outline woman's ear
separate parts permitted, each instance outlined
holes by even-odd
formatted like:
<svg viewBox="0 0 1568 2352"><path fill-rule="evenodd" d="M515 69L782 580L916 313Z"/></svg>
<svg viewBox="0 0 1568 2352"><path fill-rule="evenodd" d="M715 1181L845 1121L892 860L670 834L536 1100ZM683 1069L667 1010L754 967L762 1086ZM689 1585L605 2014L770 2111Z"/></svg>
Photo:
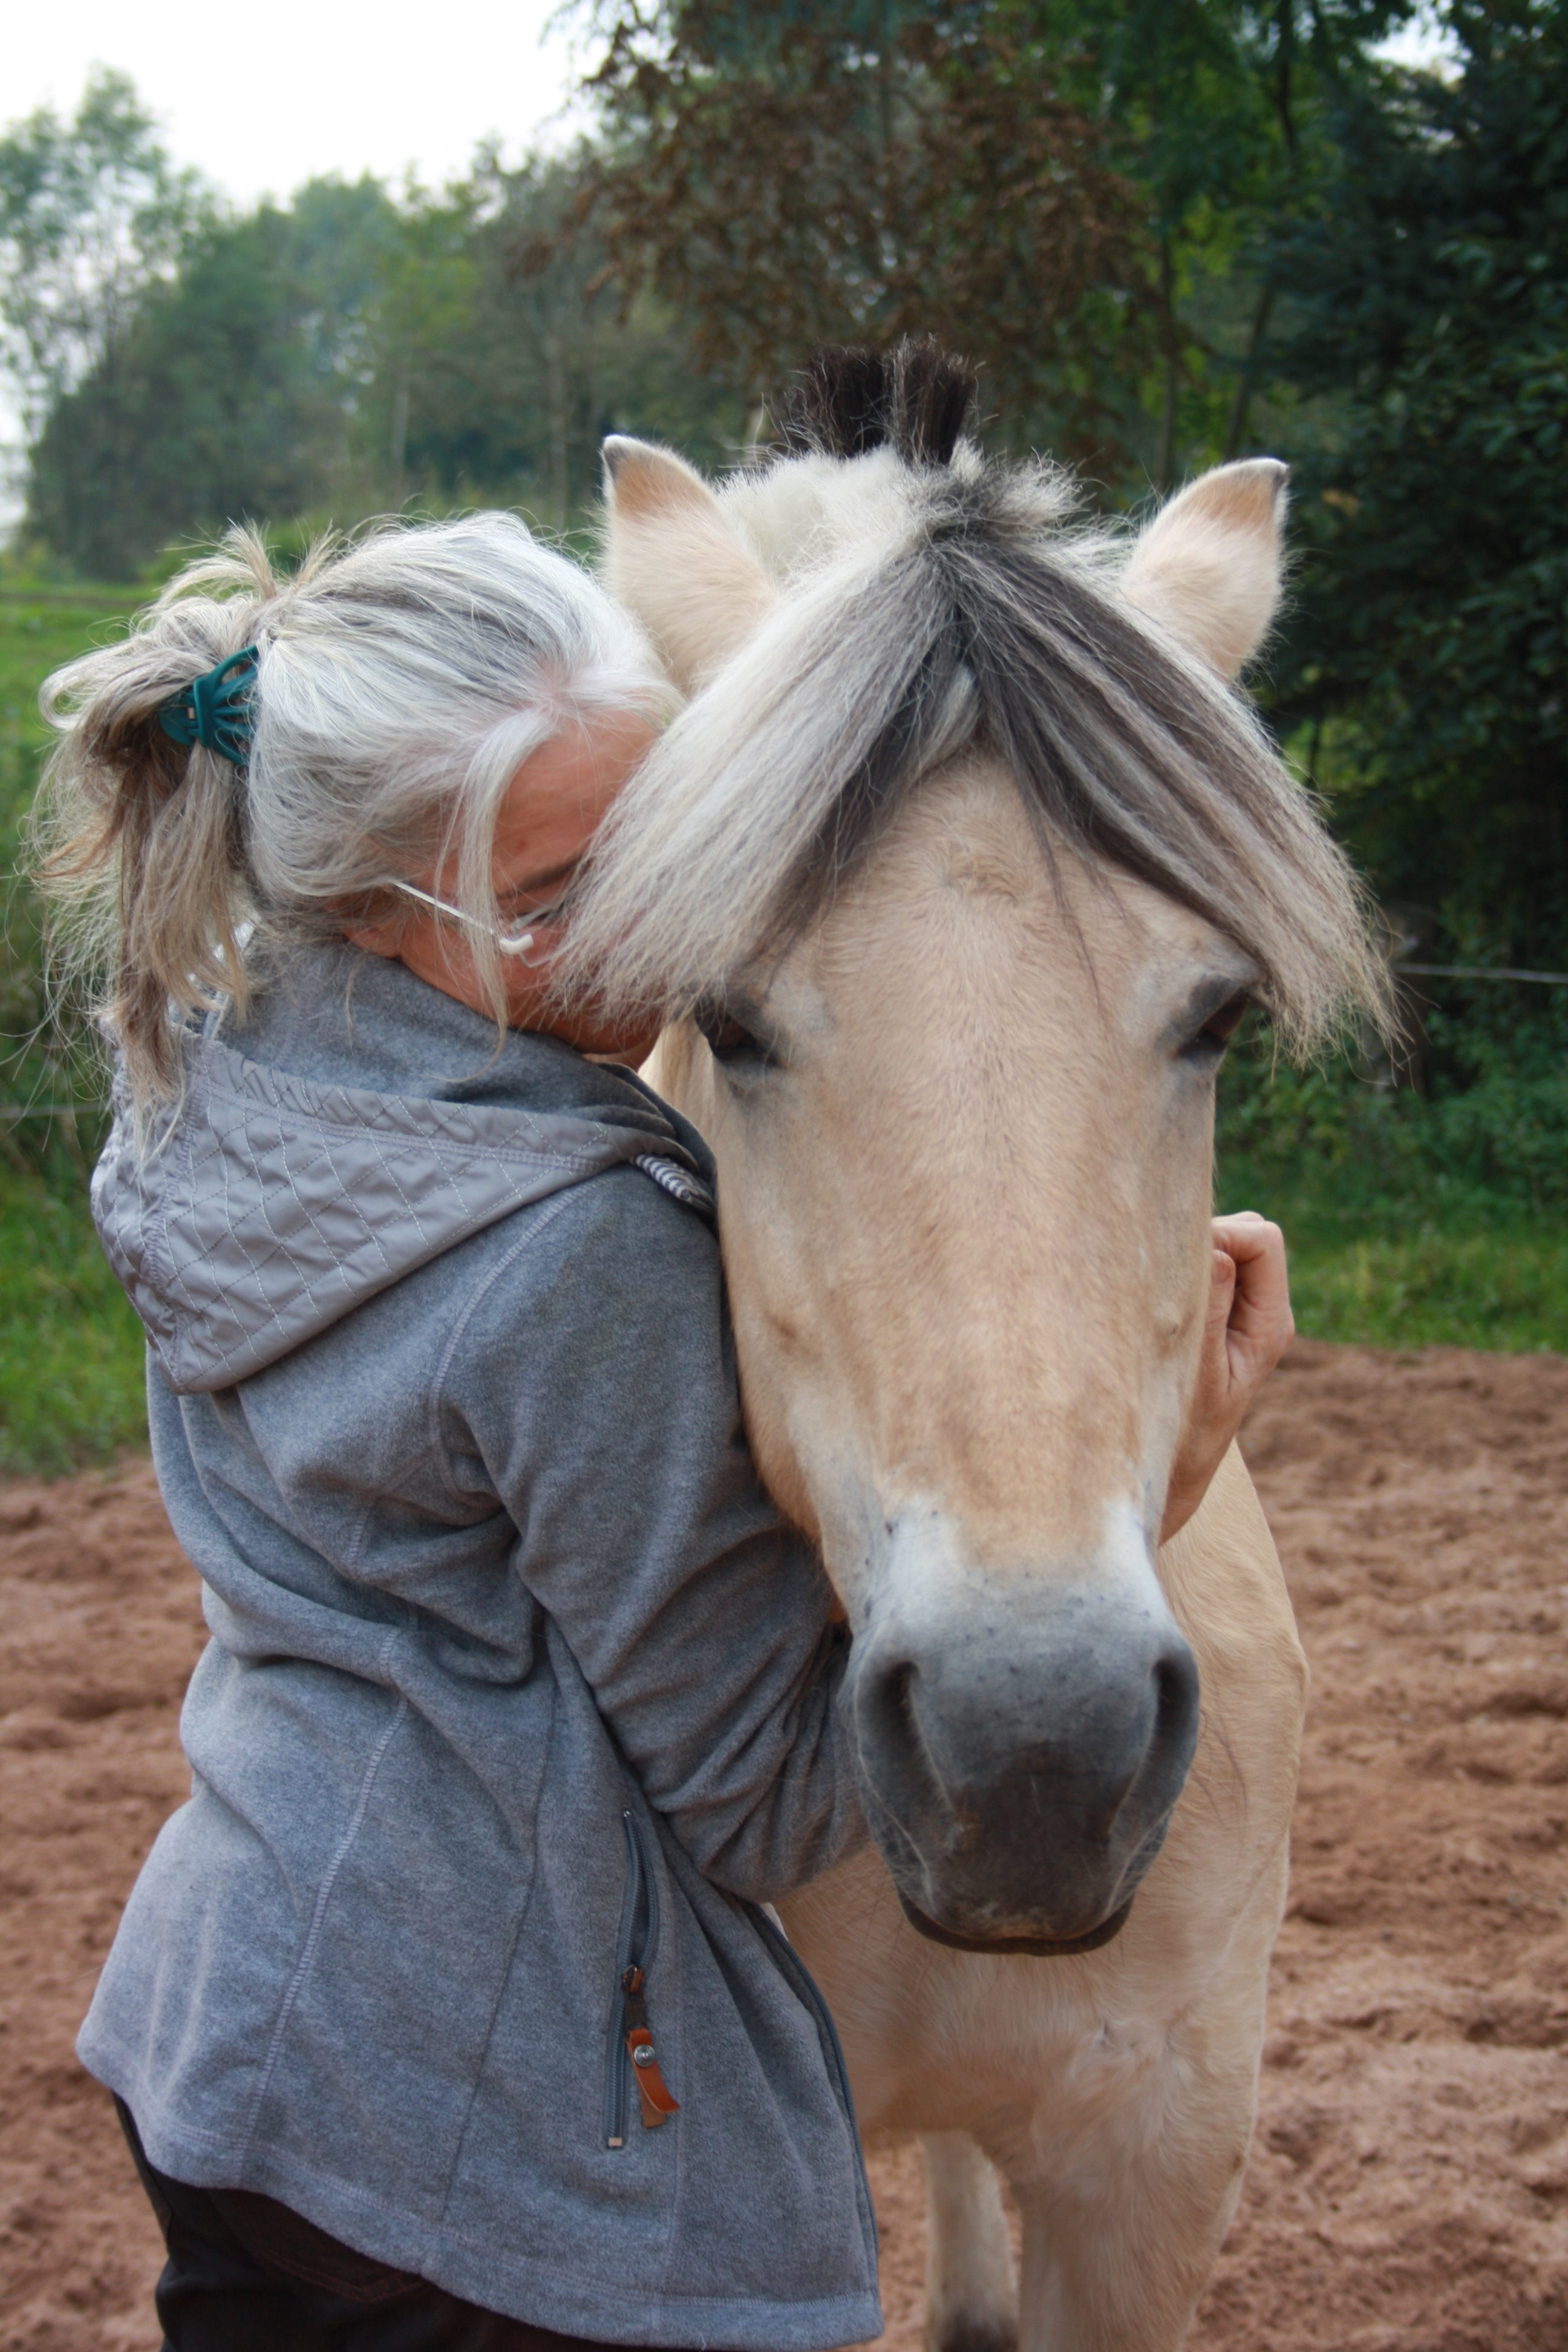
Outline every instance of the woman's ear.
<svg viewBox="0 0 1568 2352"><path fill-rule="evenodd" d="M719 500L698 474L673 452L622 436L605 441L606 528L603 570L606 586L640 623L674 682L687 695L700 688L748 640L776 600L773 586L730 526Z"/></svg>
<svg viewBox="0 0 1568 2352"><path fill-rule="evenodd" d="M1283 582L1282 529L1288 504L1289 467L1273 458L1255 458L1216 467L1176 495L1141 534L1121 583L1124 595L1200 656L1226 679L1235 679L1262 644L1277 609Z"/></svg>

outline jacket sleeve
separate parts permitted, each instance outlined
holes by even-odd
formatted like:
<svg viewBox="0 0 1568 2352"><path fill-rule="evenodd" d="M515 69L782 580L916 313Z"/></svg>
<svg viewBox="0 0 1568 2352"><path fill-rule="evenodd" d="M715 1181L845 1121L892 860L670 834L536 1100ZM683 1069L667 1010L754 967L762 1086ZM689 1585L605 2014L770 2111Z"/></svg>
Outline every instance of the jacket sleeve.
<svg viewBox="0 0 1568 2352"><path fill-rule="evenodd" d="M733 1894L765 1901L798 1889L865 1840L845 1711L836 1704L847 1661L847 1636L829 1622L830 1591L813 1548L785 1527L760 1483L745 1440L717 1243L706 1224L635 1170L605 1173L518 1216L518 1241L468 1306L445 1354L440 1422L459 1482L490 1486L518 1528L517 1571L561 1631L632 1769L703 1873Z"/></svg>

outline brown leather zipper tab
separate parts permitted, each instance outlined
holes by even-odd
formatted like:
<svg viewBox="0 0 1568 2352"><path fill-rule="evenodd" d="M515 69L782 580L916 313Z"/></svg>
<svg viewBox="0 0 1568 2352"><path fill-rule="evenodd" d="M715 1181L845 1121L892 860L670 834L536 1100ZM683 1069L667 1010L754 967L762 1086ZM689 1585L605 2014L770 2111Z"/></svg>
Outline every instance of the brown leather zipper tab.
<svg viewBox="0 0 1568 2352"><path fill-rule="evenodd" d="M626 2036L643 2109L643 2122L647 2128L658 2128L669 2115L679 2112L679 2104L670 2093L660 2074L653 2043L646 2028L632 2028Z"/></svg>
<svg viewBox="0 0 1568 2352"><path fill-rule="evenodd" d="M626 2042L640 2097L645 2128L659 2128L669 2115L680 2112L679 2103L672 2095L660 2073L643 1995L644 1971L633 1966L624 1975Z"/></svg>

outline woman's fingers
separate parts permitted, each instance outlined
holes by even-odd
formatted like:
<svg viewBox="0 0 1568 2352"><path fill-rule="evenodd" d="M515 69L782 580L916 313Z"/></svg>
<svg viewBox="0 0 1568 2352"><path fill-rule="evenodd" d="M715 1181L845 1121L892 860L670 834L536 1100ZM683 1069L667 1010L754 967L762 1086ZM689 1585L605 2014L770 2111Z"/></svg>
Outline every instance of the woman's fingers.
<svg viewBox="0 0 1568 2352"><path fill-rule="evenodd" d="M1234 1289L1226 1323L1230 1373L1247 1392L1242 1410L1286 1350L1295 1328L1290 1307L1285 1240L1279 1226L1249 1211L1214 1219L1212 1230L1216 1254L1224 1253L1235 1268Z"/></svg>
<svg viewBox="0 0 1568 2352"><path fill-rule="evenodd" d="M1205 1355L1211 1343L1217 1339L1223 1349L1236 1306L1238 1286L1238 1265L1235 1255L1216 1245L1213 1252L1210 1292L1205 1319Z"/></svg>
<svg viewBox="0 0 1568 2352"><path fill-rule="evenodd" d="M1195 1510L1259 1389L1293 1336L1284 1236L1277 1225L1250 1211L1214 1219L1211 1282L1195 1381L1183 1439L1172 1474L1161 1539L1166 1540Z"/></svg>

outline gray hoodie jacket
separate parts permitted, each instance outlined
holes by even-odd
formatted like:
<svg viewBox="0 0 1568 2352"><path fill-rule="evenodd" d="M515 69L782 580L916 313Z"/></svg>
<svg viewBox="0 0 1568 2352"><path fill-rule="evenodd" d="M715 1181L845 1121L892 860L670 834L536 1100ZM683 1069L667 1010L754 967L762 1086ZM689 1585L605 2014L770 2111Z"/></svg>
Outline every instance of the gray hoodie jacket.
<svg viewBox="0 0 1568 2352"><path fill-rule="evenodd" d="M341 948L307 956L243 1028L192 1041L186 1098L163 1150L140 1159L118 1125L94 1182L102 1240L147 1328L153 1450L173 1525L201 1577L210 1634L182 1717L194 1794L163 1828L134 1890L79 2042L84 2063L130 2104L153 2163L178 2179L269 2193L353 2246L483 2305L563 2332L651 2346L826 2347L878 2334L875 2231L841 2055L821 1997L759 1906L826 1869L864 1835L837 1692L846 1656L813 1555L780 1526L746 1453L700 1142L638 1082L531 1034L508 1036L395 965ZM677 2114L649 2127L626 2042L645 2016Z"/></svg>

